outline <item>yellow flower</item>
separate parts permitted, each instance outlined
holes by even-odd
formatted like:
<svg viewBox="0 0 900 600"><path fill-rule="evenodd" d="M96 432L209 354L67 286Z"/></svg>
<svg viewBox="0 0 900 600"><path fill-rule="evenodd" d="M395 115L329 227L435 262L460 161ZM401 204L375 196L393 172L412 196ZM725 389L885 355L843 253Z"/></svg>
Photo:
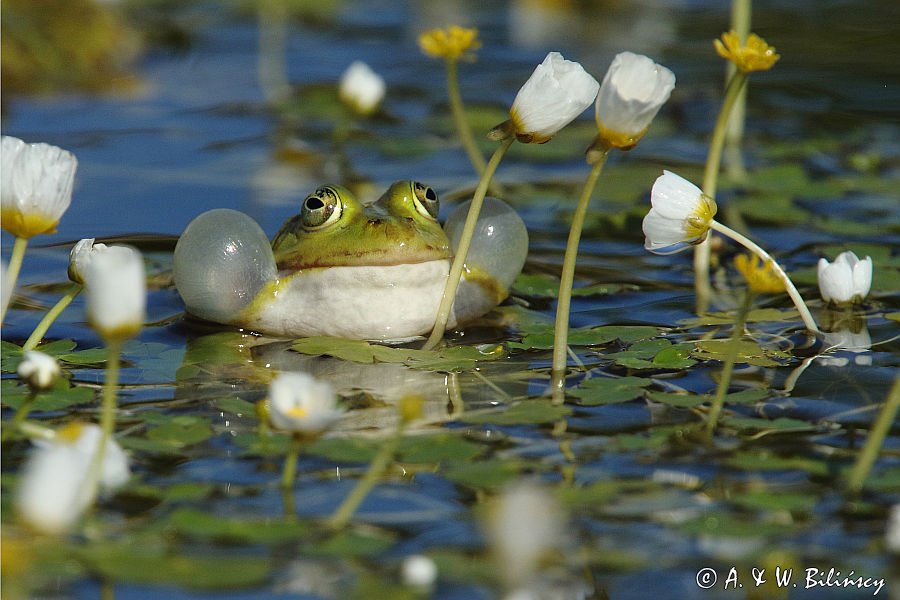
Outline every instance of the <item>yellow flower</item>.
<svg viewBox="0 0 900 600"><path fill-rule="evenodd" d="M748 36L745 45L741 45L739 37L736 31L732 30L721 35L721 40L717 39L713 42L717 52L720 56L734 63L737 69L745 73L768 70L780 59L780 55L775 52L775 48L766 43L764 39L752 33Z"/></svg>
<svg viewBox="0 0 900 600"><path fill-rule="evenodd" d="M433 57L456 61L465 56L475 56L467 53L473 52L481 47L481 43L477 38L478 31L474 28L465 28L453 25L446 29L433 29L420 34L418 41L420 47L425 54Z"/></svg>
<svg viewBox="0 0 900 600"><path fill-rule="evenodd" d="M763 264L758 256L745 254L741 254L735 257L734 262L736 268L744 277L747 282L750 289L757 293L780 293L785 291L785 287L783 282L774 269L772 261L765 261Z"/></svg>

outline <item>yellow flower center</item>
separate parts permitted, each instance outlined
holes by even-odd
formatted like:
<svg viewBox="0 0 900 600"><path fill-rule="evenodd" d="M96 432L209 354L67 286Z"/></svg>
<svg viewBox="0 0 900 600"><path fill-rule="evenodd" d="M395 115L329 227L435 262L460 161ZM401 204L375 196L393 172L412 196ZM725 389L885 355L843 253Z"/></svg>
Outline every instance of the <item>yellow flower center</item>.
<svg viewBox="0 0 900 600"><path fill-rule="evenodd" d="M474 28L465 28L453 25L447 29L432 29L421 34L418 39L419 45L423 52L430 56L455 61L467 54L480 48L481 44L477 37L478 31Z"/></svg>
<svg viewBox="0 0 900 600"><path fill-rule="evenodd" d="M776 53L775 48L771 46L762 38L752 33L748 37L745 44L741 44L738 34L733 30L721 35L721 40L714 40L714 45L718 54L722 57L734 63L737 69L745 73L768 70L780 59L780 55Z"/></svg>
<svg viewBox="0 0 900 600"><path fill-rule="evenodd" d="M598 119L597 122L599 133L598 138L604 146L624 151L634 148L646 132L647 128L635 134L625 134L605 127Z"/></svg>
<svg viewBox="0 0 900 600"><path fill-rule="evenodd" d="M71 444L77 441L81 435L83 427L82 423L77 421L65 425L57 430L56 431L56 439L67 444Z"/></svg>
<svg viewBox="0 0 900 600"><path fill-rule="evenodd" d="M773 267L772 261L768 260L761 264L760 258L755 255L741 254L735 257L734 262L736 268L744 277L747 282L749 288L753 291L759 293L780 293L785 291L784 283L778 275Z"/></svg>
<svg viewBox="0 0 900 600"><path fill-rule="evenodd" d="M51 233L55 233L59 220L37 212L24 214L15 208L3 208L0 212L0 221L2 221L2 228L8 231L17 237L29 239L40 234Z"/></svg>
<svg viewBox="0 0 900 600"><path fill-rule="evenodd" d="M717 206L714 200L703 193L700 197L696 210L686 219L685 226L685 230L687 239L703 239L710 227L710 223L714 217L717 211Z"/></svg>
<svg viewBox="0 0 900 600"><path fill-rule="evenodd" d="M286 415L294 419L304 419L309 415L308 411L304 407L300 406L294 406L286 411Z"/></svg>

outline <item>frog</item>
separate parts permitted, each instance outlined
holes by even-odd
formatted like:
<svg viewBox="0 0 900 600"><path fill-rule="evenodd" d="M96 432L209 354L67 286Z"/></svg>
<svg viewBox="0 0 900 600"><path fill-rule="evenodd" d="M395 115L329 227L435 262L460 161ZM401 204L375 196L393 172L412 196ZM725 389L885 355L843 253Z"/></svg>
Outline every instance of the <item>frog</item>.
<svg viewBox="0 0 900 600"><path fill-rule="evenodd" d="M199 215L187 226L177 242L173 261L175 286L191 316L274 337L291 338L326 336L382 342L406 342L431 331L469 203L459 204L442 227L438 220L440 205L435 189L414 180L395 181L375 202L363 203L346 187L324 184L301 200L299 212L286 220L271 241L252 218L234 209L215 209ZM528 237L524 222L506 202L489 197L482 208L451 314L449 327L458 327L484 315L508 297L511 284L522 269L527 255Z"/></svg>

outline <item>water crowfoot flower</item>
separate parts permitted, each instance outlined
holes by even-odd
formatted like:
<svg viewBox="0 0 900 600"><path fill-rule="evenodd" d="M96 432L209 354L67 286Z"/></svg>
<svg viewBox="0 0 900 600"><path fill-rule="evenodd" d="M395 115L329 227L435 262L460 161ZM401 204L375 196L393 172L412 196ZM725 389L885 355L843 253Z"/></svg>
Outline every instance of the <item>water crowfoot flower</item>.
<svg viewBox="0 0 900 600"><path fill-rule="evenodd" d="M318 380L306 373L280 373L269 385L269 418L274 427L281 430L312 436L319 435L336 423L343 415L344 411L337 407L337 396L329 383Z"/></svg>
<svg viewBox="0 0 900 600"><path fill-rule="evenodd" d="M714 230L742 245L764 261L770 263L770 267L780 278L806 326L811 331L815 332L819 330L802 297L788 276L766 251L745 236L714 220L716 209L715 202L689 181L671 172L665 171L654 183L651 193L651 209L644 218L642 228L645 235L645 249L658 254L671 254L703 241L710 230Z"/></svg>
<svg viewBox="0 0 900 600"><path fill-rule="evenodd" d="M372 70L366 63L357 60L350 64L341 77L339 84L339 98L353 110L363 116L372 114L384 98L386 86L383 78Z"/></svg>
<svg viewBox="0 0 900 600"><path fill-rule="evenodd" d="M717 39L713 41L717 53L722 57L732 62L740 72L747 73L756 71L769 70L781 57L775 52L775 48L769 45L764 39L753 33L748 36L746 42L742 44L738 34L733 30L722 34L721 40Z"/></svg>
<svg viewBox="0 0 900 600"><path fill-rule="evenodd" d="M87 298L86 309L88 320L107 342L114 341L121 342L134 336L140 331L145 317L146 297L145 271L142 256L137 250L123 246L105 248L101 249L99 243L96 250L89 253L84 245L81 249L81 254L75 258L73 269L70 265L70 274L83 279Z"/></svg>
<svg viewBox="0 0 900 600"><path fill-rule="evenodd" d="M0 323L5 316L11 294L14 289L29 239L43 233L54 233L59 220L70 204L77 161L74 155L58 147L42 143L30 144L12 136L1 136L0 141L0 225L16 237L10 259L9 267L4 276L4 283L8 290L0 307Z"/></svg>
<svg viewBox="0 0 900 600"><path fill-rule="evenodd" d="M646 131L663 104L668 100L675 84L675 76L670 70L656 63L648 57L624 51L615 57L602 82L595 102L595 112L599 133L596 144L609 148L628 150L634 147Z"/></svg>
<svg viewBox="0 0 900 600"><path fill-rule="evenodd" d="M0 178L0 204L2 208L2 227L17 237L28 238L45 233L54 233L61 217L70 205L75 172L77 168L77 160L73 154L58 147L42 143L27 144L20 139L9 136L2 136L0 162L2 166Z"/></svg>
<svg viewBox="0 0 900 600"><path fill-rule="evenodd" d="M831 264L825 257L820 259L817 266L818 284L822 298L828 303L843 305L861 302L869 293L871 286L873 267L872 259L868 256L861 261L852 251L845 251L838 255Z"/></svg>
<svg viewBox="0 0 900 600"><path fill-rule="evenodd" d="M735 267L743 276L747 283L750 290L756 293L780 293L785 291L784 284L770 261L762 261L756 255L740 254L734 258Z"/></svg>
<svg viewBox="0 0 900 600"><path fill-rule="evenodd" d="M401 570L402 578L405 584L412 587L426 590L432 587L437 578L438 572L437 564L430 558L423 555L412 555L404 559L401 566Z"/></svg>
<svg viewBox="0 0 900 600"><path fill-rule="evenodd" d="M445 29L434 29L421 33L418 39L418 43L422 51L430 56L456 62L461 59L473 59L475 50L479 49L481 44L477 37L478 31L474 28L465 28L455 25Z"/></svg>
<svg viewBox="0 0 900 600"><path fill-rule="evenodd" d="M497 140L512 133L522 143L545 143L582 113L594 102L600 87L599 83L576 62L567 60L558 52L550 52L520 89L510 110L510 125L501 125L492 132L492 137Z"/></svg>
<svg viewBox="0 0 900 600"><path fill-rule="evenodd" d="M93 501L89 482L92 462L100 452L100 445L103 438L100 427L92 424L72 423L58 430L53 440L38 442L37 447L25 465L16 494L15 506L20 518L30 526L44 533L59 534L68 531ZM111 492L125 484L130 476L127 457L121 447L113 440L109 440L105 445L98 476L99 486L102 491Z"/></svg>
<svg viewBox="0 0 900 600"><path fill-rule="evenodd" d="M645 217L642 226L645 237L645 249L657 254L672 254L685 249L688 245L700 243L705 239L710 228L710 224L717 211L716 203L702 192L698 187L685 179L669 171L664 171L663 175L656 179L651 192L651 209Z"/></svg>
<svg viewBox="0 0 900 600"><path fill-rule="evenodd" d="M61 373L60 365L55 358L39 351L31 350L24 351L24 359L18 364L17 373L33 390L43 390L51 388Z"/></svg>

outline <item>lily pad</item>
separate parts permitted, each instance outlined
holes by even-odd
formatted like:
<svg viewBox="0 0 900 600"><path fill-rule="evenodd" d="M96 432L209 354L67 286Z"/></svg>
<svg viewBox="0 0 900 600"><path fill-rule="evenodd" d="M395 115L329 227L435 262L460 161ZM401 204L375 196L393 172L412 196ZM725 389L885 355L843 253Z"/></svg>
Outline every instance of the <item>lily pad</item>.
<svg viewBox="0 0 900 600"><path fill-rule="evenodd" d="M459 420L472 424L514 425L551 423L571 414L572 409L566 406L553 404L546 399L524 400L516 403L503 410L463 414Z"/></svg>
<svg viewBox="0 0 900 600"><path fill-rule="evenodd" d="M95 391L90 388L70 385L68 379L60 378L50 390L42 391L36 394L30 406L30 410L34 412L45 411L57 411L93 402L95 398ZM16 380L7 379L0 382L0 401L4 405L19 410L27 402L31 395L30 389L25 385L18 384Z"/></svg>
<svg viewBox="0 0 900 600"><path fill-rule="evenodd" d="M308 527L303 522L267 517L263 518L231 517L213 514L207 511L188 508L181 508L169 515L165 522L164 527L181 535L193 538L210 539L234 543L253 543L270 544L284 542L301 538L308 532Z"/></svg>
<svg viewBox="0 0 900 600"><path fill-rule="evenodd" d="M581 405L588 406L626 402L642 396L645 388L653 383L650 379L630 376L621 378L595 377L585 380L576 388L567 391L567 395L578 398Z"/></svg>

